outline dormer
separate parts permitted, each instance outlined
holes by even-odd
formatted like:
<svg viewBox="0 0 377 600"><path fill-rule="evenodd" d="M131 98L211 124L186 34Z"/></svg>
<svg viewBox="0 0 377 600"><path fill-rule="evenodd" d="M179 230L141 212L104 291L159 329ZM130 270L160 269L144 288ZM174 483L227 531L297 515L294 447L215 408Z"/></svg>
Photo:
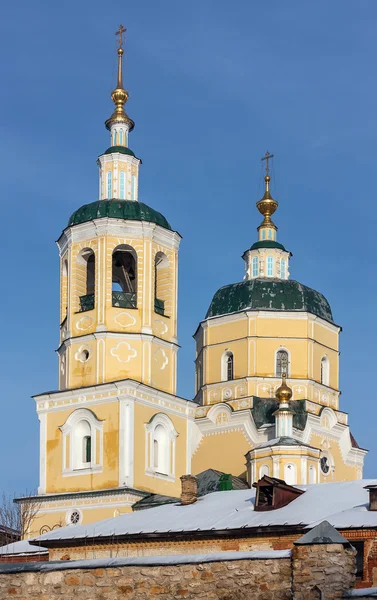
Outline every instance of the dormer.
<svg viewBox="0 0 377 600"><path fill-rule="evenodd" d="M289 485L283 480L272 477L265 476L253 485L256 489L255 511L264 511L273 510L284 507L304 493L305 491Z"/></svg>

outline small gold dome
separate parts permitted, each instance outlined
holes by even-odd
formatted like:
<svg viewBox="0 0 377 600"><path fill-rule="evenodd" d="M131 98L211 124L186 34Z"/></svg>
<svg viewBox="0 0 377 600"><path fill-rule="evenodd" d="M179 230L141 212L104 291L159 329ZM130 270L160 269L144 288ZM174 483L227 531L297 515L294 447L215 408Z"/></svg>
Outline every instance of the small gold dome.
<svg viewBox="0 0 377 600"><path fill-rule="evenodd" d="M288 403L292 397L293 393L291 388L287 385L286 380L286 375L284 372L282 375L282 382L281 386L277 389L276 393L276 397L280 404L281 403Z"/></svg>

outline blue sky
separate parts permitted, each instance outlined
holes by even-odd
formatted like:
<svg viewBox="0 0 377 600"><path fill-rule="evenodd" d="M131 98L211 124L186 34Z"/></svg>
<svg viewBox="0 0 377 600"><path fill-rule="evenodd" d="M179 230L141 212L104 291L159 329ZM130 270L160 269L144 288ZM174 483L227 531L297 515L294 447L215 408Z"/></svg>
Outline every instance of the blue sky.
<svg viewBox="0 0 377 600"><path fill-rule="evenodd" d="M96 157L110 145L103 123L113 110L109 94L116 80L115 31L121 21L128 29L125 82L130 95L127 111L136 124L129 146L143 159L140 177L140 199L163 213L183 237L180 254L179 394L192 398L194 382L194 344L191 337L218 287L243 278L242 252L256 240L256 228L260 221L255 205L262 192L260 157L268 150L275 153L273 191L280 204L276 219L279 239L292 251L291 277L324 293L332 305L335 321L344 327L341 339L341 409L350 412L350 426L360 445L370 449L364 475L377 476L373 466L377 456L375 426L377 413L375 384L376 292L375 236L376 218L375 181L377 154L377 78L374 59L377 55L377 3L373 0L317 0L313 3L298 1L217 0L112 2L93 0L54 2L21 0L3 5L0 26L0 63L1 257L1 399L2 433L0 437L1 485L5 491L19 493L38 486L38 423L31 395L56 388L59 315L58 253L54 243L74 209L97 199L98 182Z"/></svg>

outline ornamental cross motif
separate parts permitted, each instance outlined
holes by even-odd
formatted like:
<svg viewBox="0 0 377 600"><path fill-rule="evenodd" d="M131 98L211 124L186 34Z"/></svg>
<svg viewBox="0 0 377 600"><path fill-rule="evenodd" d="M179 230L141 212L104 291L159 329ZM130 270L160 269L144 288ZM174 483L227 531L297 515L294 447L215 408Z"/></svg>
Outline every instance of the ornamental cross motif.
<svg viewBox="0 0 377 600"><path fill-rule="evenodd" d="M264 157L260 159L262 160L260 161L266 161L266 176L270 175L269 174L269 159L271 159L275 156L272 154L271 154L267 151Z"/></svg>
<svg viewBox="0 0 377 600"><path fill-rule="evenodd" d="M115 35L118 36L119 34L119 48L122 48L123 44L123 33L127 32L126 31L126 27L125 29L121 23L117 32L115 32Z"/></svg>

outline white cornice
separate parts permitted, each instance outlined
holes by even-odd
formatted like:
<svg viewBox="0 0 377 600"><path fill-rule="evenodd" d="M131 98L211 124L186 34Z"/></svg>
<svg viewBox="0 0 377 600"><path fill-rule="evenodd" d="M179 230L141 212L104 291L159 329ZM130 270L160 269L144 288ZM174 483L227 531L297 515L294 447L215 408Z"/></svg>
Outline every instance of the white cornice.
<svg viewBox="0 0 377 600"><path fill-rule="evenodd" d="M64 340L57 350L57 353L60 355L64 352L65 348L72 346L74 344L87 342L90 340L96 340L112 338L115 339L123 339L143 341L147 341L152 343L156 343L170 350L178 350L180 347L177 343L171 342L150 334L135 332L136 333L114 332L103 331L101 332L95 332L82 335L75 337L71 337Z"/></svg>
<svg viewBox="0 0 377 600"><path fill-rule="evenodd" d="M153 241L169 249L178 250L181 238L180 233L169 230L157 224L146 221L138 221L103 217L65 228L57 242L61 256L65 253L66 247L79 242L101 236L120 237L131 239L149 238Z"/></svg>
<svg viewBox="0 0 377 600"><path fill-rule="evenodd" d="M126 399L141 404L158 407L161 412L167 412L179 416L186 416L193 421L197 405L191 401L186 400L163 391L152 388L134 380L127 379L121 381L105 383L78 389L66 390L45 393L34 397L37 405L37 413L52 412L66 410L72 405L76 408L87 407L112 402L119 402Z"/></svg>

